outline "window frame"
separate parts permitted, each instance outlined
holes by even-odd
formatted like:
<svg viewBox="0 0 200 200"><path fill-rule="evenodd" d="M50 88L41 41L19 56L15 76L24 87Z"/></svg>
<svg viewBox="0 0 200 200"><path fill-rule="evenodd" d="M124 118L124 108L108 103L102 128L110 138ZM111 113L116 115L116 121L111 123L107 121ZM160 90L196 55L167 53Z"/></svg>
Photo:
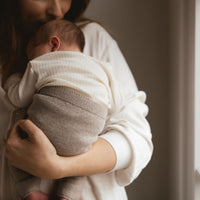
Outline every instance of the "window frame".
<svg viewBox="0 0 200 200"><path fill-rule="evenodd" d="M195 167L194 163L195 159L195 150L194 146L195 136L195 67L195 22L196 14L195 12L196 0L171 0L170 3L170 74L171 79L170 82L170 133L171 150L170 155L171 155L170 178L170 184L171 190L170 199L175 200L194 200L195 180Z"/></svg>
<svg viewBox="0 0 200 200"><path fill-rule="evenodd" d="M195 186L194 190L195 196L195 200L199 200L200 198L200 125L199 121L200 117L200 36L200 0L196 0L195 11L196 14L194 15L196 16L195 21L195 139L194 137L195 141L195 172L196 170L195 177L195 182L194 186Z"/></svg>

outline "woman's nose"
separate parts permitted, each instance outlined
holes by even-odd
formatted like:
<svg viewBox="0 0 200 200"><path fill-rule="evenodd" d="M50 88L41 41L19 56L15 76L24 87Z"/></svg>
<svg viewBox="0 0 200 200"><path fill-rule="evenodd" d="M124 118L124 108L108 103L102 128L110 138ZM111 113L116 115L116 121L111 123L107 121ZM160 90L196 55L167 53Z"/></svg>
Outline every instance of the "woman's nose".
<svg viewBox="0 0 200 200"><path fill-rule="evenodd" d="M62 19L64 17L64 13L63 13L61 4L59 0L52 0L51 2L50 0L47 10L47 15L48 15L55 18L56 19Z"/></svg>

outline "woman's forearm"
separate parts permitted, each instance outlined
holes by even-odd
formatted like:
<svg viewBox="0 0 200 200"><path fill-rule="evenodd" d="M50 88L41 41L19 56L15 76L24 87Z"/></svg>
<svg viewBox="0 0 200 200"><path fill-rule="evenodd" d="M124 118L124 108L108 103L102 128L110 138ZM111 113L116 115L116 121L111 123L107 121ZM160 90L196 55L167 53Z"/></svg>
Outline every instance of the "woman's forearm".
<svg viewBox="0 0 200 200"><path fill-rule="evenodd" d="M91 149L87 152L76 156L68 157L60 157L59 162L59 166L57 167L61 168L58 171L59 173L57 178L60 178L72 176L82 176L103 173L113 169L115 165L116 161L116 155L114 150L112 146L105 140L101 138L99 138L93 145Z"/></svg>
<svg viewBox="0 0 200 200"><path fill-rule="evenodd" d="M116 155L114 150L110 143L105 140L100 138L93 144L91 149L87 152L79 155L68 157L62 157L57 154L54 146L50 142L45 134L34 124L29 120L19 120L13 127L11 130L7 140L5 142L6 151L6 155L9 161L12 165L29 173L33 175L41 178L50 179L57 179L72 176L82 176L89 175L106 172L114 168L116 161ZM28 134L28 139L21 139L19 136L19 127Z"/></svg>

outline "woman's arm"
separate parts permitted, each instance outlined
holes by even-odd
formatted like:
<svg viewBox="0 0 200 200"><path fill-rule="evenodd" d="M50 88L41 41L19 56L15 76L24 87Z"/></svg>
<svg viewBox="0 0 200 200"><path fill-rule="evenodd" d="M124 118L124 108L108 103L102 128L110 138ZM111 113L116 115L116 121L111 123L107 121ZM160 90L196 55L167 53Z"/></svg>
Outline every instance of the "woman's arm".
<svg viewBox="0 0 200 200"><path fill-rule="evenodd" d="M54 148L43 133L28 120L23 121L23 123L19 122L22 127L30 136L29 140L22 140L18 137L17 130L17 123L13 128L9 137L6 143L7 157L13 165L39 177L55 179L68 176L75 176L102 173L113 169L115 172L116 181L121 185L127 185L136 178L149 161L151 157L153 149L151 138L151 133L149 125L146 120L146 116L148 112L148 108L145 104L145 93L138 91L136 85L128 67L117 45L103 29L103 28L93 23L94 25L89 25L87 32L85 52L101 60L109 62L113 65L117 79L122 86L123 94L125 97L125 104L121 106L120 111L111 115L108 121L107 121L106 132L92 147L90 151L81 155L64 158L57 155Z"/></svg>
<svg viewBox="0 0 200 200"><path fill-rule="evenodd" d="M42 131L29 120L20 120L15 124L11 130L8 138L5 142L6 152L6 156L11 164L29 173L41 178L52 179L56 179L71 176L76 176L96 174L105 172L111 170L115 165L116 161L116 157L115 152L110 144L106 140L99 138L89 151L80 155L76 156L68 157L62 157L57 155L54 147ZM28 134L28 139L21 139L19 136L19 127L23 130Z"/></svg>
<svg viewBox="0 0 200 200"><path fill-rule="evenodd" d="M116 42L107 32L103 27L98 24L93 22L83 27L83 31L85 35L86 45L84 49L84 53L94 57L102 61L109 62L112 66L115 77L121 86L123 96L125 101L123 105L121 105L117 112L112 113L107 122L105 129L106 134L101 136L111 144L116 154L116 164L113 170L115 173L115 177L118 184L124 186L129 184L136 178L149 162L153 151L153 148L151 130L149 124L146 119L148 112L148 108L145 103L146 99L146 95L143 91L138 91L134 78Z"/></svg>

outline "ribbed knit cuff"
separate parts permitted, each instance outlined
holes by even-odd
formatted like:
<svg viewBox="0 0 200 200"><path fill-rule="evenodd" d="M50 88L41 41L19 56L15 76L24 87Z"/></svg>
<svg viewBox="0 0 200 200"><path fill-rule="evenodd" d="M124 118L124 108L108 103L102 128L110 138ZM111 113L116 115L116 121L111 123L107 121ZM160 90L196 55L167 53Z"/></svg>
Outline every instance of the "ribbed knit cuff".
<svg viewBox="0 0 200 200"><path fill-rule="evenodd" d="M100 136L102 138L109 142L113 148L116 154L116 158L117 158L116 162L115 167L111 170L109 172L118 170L123 169L127 167L131 161L131 149L129 144L126 138L120 133L116 131L111 131L105 134Z"/></svg>

